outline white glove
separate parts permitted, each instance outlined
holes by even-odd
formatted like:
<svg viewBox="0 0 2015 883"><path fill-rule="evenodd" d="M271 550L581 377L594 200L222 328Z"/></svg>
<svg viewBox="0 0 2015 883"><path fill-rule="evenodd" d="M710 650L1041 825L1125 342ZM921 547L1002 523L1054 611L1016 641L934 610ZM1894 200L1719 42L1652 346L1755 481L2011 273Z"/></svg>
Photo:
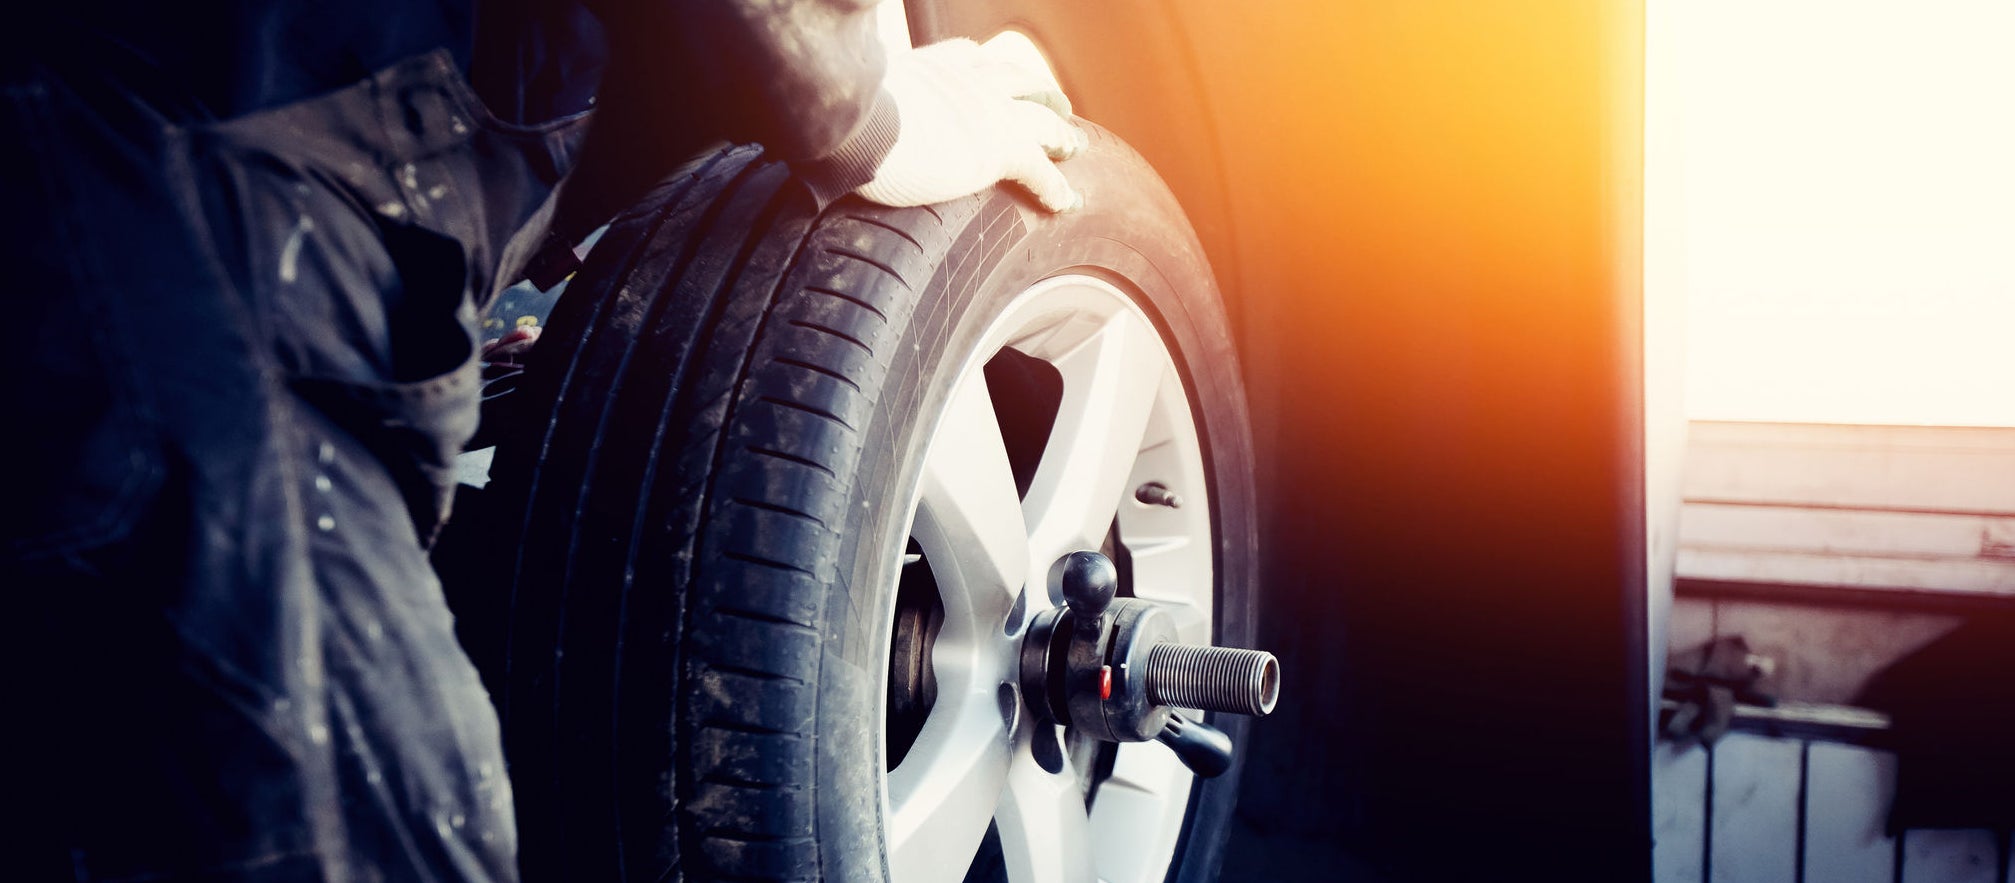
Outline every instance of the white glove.
<svg viewBox="0 0 2015 883"><path fill-rule="evenodd" d="M1070 158L1088 146L1087 135L1071 123L1070 103L1032 43L1019 33L1006 32L982 44L959 38L890 55L883 86L893 99L901 122L899 136L869 182L854 191L869 201L892 206L911 206L942 202L975 193L1006 179L1025 188L1050 211L1072 211L1083 201L1052 161Z"/></svg>

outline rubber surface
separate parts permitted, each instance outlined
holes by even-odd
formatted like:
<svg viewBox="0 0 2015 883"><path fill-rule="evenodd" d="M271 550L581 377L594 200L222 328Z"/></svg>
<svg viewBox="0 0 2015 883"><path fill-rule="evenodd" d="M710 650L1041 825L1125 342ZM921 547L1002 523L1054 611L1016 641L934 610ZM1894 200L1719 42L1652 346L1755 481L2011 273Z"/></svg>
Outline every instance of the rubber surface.
<svg viewBox="0 0 2015 883"><path fill-rule="evenodd" d="M494 542L513 544L507 637L490 677L503 718L528 880L882 880L877 707L893 592L921 450L958 366L998 308L1038 279L1065 271L1101 274L1135 295L1161 328L1186 375L1213 485L1220 579L1219 644L1250 644L1254 534L1249 433L1224 315L1196 242L1167 191L1134 153L1097 130L1092 151L1064 165L1090 206L1071 216L1046 216L1007 191L924 209L889 209L845 200L818 217L782 165L762 162L755 148L728 149L680 171L612 227L561 301L529 363L520 393L550 418L504 429L486 503L505 516ZM1181 879L1212 879L1236 784L1236 773L1199 787L1179 860ZM1240 721L1216 721L1239 738Z"/></svg>

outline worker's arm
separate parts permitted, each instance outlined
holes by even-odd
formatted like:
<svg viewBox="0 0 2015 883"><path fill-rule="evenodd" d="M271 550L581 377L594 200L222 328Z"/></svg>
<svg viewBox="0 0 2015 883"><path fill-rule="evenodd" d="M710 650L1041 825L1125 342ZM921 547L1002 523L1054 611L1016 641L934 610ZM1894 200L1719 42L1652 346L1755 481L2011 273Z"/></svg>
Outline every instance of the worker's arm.
<svg viewBox="0 0 2015 883"><path fill-rule="evenodd" d="M679 163L715 141L755 141L792 165L822 202L859 188L865 197L893 204L920 204L955 198L1008 178L1024 182L1047 207L1066 210L1077 198L1048 159L1070 154L1081 143L1059 90L1026 42L981 47L961 40L886 57L877 39L873 0L611 0L600 7L610 40L611 60L597 98L597 112L555 225L561 235L576 239L627 205Z"/></svg>

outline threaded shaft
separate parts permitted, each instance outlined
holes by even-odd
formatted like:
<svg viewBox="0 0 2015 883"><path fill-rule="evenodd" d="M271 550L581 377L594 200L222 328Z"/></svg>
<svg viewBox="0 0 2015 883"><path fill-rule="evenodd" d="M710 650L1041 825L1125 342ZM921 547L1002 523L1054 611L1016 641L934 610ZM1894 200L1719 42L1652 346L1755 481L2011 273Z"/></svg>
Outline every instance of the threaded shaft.
<svg viewBox="0 0 2015 883"><path fill-rule="evenodd" d="M1249 715L1264 715L1271 711L1278 696L1279 664L1272 654L1256 650L1163 643L1150 648L1146 663L1146 692L1152 704Z"/></svg>

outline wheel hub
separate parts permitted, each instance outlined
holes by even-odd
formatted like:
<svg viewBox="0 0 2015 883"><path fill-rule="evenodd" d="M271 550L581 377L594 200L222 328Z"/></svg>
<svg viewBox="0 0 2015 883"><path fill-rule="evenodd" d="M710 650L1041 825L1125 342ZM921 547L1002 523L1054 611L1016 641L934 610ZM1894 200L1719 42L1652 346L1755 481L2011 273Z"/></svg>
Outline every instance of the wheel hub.
<svg viewBox="0 0 2015 883"><path fill-rule="evenodd" d="M1199 779L1227 767L1232 743L1181 710L1221 706L1154 692L1147 679L1158 658L1171 673L1154 683L1210 682L1193 664L1166 665L1168 648L1206 644L1214 637L1219 585L1210 474L1184 376L1150 317L1107 279L1069 274L1043 280L1008 303L970 345L924 446L916 488L908 495L910 545L893 595L884 715L883 814L890 876L897 881L942 881L983 855L1005 856L1009 879L1149 883L1165 878ZM1073 552L1092 549L1074 566L1087 572L1063 579ZM1139 744L1157 738L1175 751Z"/></svg>
<svg viewBox="0 0 2015 883"><path fill-rule="evenodd" d="M1262 651L1179 644L1173 621L1152 602L1115 597L1119 577L1111 560L1096 552L1078 550L1058 560L1050 569L1050 584L1066 605L1038 613L1023 637L1020 656L1021 691L1035 719L1068 726L1089 737L1110 742L1164 741L1197 776L1214 777L1231 767L1231 742L1220 731L1176 713L1175 705L1223 713L1263 715L1271 711L1278 697L1279 670L1276 658ZM1061 751L1038 744L1035 757L1054 773L1061 767Z"/></svg>

